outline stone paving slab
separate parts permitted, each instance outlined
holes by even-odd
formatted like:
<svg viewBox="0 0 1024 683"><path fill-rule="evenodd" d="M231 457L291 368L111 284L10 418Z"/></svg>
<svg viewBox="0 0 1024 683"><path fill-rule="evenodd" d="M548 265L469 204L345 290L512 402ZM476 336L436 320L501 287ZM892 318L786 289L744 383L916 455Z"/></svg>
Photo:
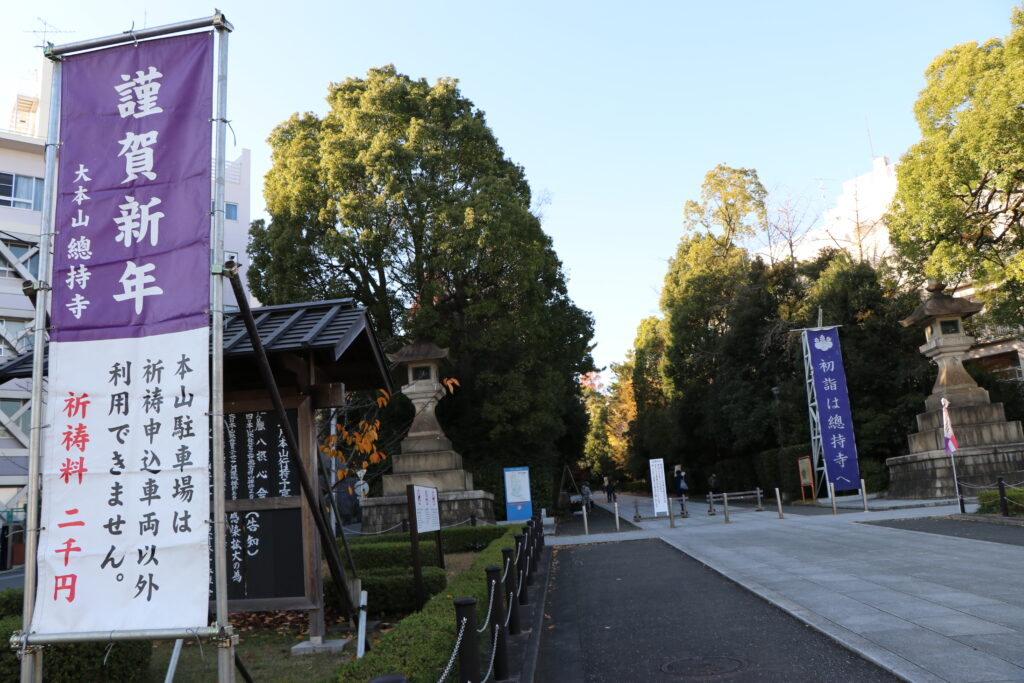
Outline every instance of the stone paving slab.
<svg viewBox="0 0 1024 683"><path fill-rule="evenodd" d="M1020 569L1024 562L1024 547L860 523L957 514L957 505L847 512L839 515L789 515L780 520L773 506L760 513L750 508L730 508L731 523L725 523L721 512L709 516L706 505L688 504L689 518L676 519L677 528L671 529L667 517L640 520L638 531L551 539L553 546L658 537L899 676L912 681L1024 681L1024 593L1021 589ZM654 517L650 498L620 495L620 514L631 519L635 508L645 517Z"/></svg>

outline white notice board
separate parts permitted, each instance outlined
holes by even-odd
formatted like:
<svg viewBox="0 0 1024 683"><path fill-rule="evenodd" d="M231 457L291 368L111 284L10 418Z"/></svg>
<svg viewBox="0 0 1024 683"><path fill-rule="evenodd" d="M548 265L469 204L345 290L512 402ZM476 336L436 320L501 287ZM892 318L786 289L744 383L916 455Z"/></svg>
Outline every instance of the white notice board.
<svg viewBox="0 0 1024 683"><path fill-rule="evenodd" d="M655 516L662 512L669 514L668 502L663 460L662 458L649 460L650 470L650 480L652 488L653 503Z"/></svg>
<svg viewBox="0 0 1024 683"><path fill-rule="evenodd" d="M440 530L437 488L413 485L417 532L421 533Z"/></svg>

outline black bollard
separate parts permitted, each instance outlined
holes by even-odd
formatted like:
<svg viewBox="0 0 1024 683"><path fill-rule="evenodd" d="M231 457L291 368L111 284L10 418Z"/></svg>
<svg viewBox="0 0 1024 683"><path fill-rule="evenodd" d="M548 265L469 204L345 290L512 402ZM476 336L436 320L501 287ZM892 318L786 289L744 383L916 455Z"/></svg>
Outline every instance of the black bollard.
<svg viewBox="0 0 1024 683"><path fill-rule="evenodd" d="M503 597L506 607L506 614L511 613L508 617L508 634L517 636L521 631L518 601L516 597L517 585L517 571L515 566L512 562L514 555L514 548L502 548L503 567L508 567L506 575Z"/></svg>
<svg viewBox="0 0 1024 683"><path fill-rule="evenodd" d="M409 529L409 523L408 519L402 519L402 524L401 531L404 533L408 533Z"/></svg>
<svg viewBox="0 0 1024 683"><path fill-rule="evenodd" d="M456 634L462 631L462 638L459 646L458 655L459 679L460 683L479 683L480 677L479 645L478 641L476 607L476 598L454 598L456 618ZM462 626L463 618L467 622Z"/></svg>
<svg viewBox="0 0 1024 683"><path fill-rule="evenodd" d="M531 572L536 573L537 569L537 564L540 558L541 552L543 545L543 540L542 521L536 516L534 516L533 536L534 540L533 547L533 551L531 555L532 560Z"/></svg>
<svg viewBox="0 0 1024 683"><path fill-rule="evenodd" d="M370 679L369 683L408 683L407 677L401 674L386 674Z"/></svg>
<svg viewBox="0 0 1024 683"><path fill-rule="evenodd" d="M526 567L528 566L527 553L527 549L525 546L525 538L523 534L519 534L514 537L516 541L516 551L518 560L513 569L518 572L517 577L518 600L520 605L525 605L529 604L528 597L528 591L525 586L518 585L527 583L526 575L527 573Z"/></svg>
<svg viewBox="0 0 1024 683"><path fill-rule="evenodd" d="M507 630L504 626L503 610L501 609L504 603L502 596L503 587L501 581L501 567L492 565L486 568L487 586L492 586L491 595L492 604L491 609L491 642L495 650L494 655L494 680L499 681L509 678L508 648L507 641Z"/></svg>
<svg viewBox="0 0 1024 683"><path fill-rule="evenodd" d="M473 527L477 526L477 518L475 512L471 512L470 519L470 526L474 526Z"/></svg>
<svg viewBox="0 0 1024 683"><path fill-rule="evenodd" d="M1003 477L998 477L997 479L999 494L999 498L1001 514L1004 517L1008 517L1009 513L1008 504L1006 496L1005 483Z"/></svg>

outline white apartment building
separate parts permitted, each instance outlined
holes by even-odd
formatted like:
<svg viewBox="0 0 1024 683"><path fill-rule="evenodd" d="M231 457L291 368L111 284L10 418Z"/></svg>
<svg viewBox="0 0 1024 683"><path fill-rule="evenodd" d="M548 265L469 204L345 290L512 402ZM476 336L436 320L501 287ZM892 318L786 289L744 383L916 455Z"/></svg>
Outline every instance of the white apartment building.
<svg viewBox="0 0 1024 683"><path fill-rule="evenodd" d="M797 251L798 258L812 258L822 249L831 247L844 250L855 260L868 262L877 265L890 251L889 234L883 218L896 192L896 167L885 155L873 158L871 171L844 182L841 193L836 199L835 205L823 212L821 227L812 230L804 237Z"/></svg>
<svg viewBox="0 0 1024 683"><path fill-rule="evenodd" d="M0 118L0 364L31 348L34 310L30 301L22 290L22 281L36 279L39 259L38 249L43 193L45 136L48 117L48 103L39 93L49 93L49 66L47 62L35 82L27 87L33 92L18 92L13 102L0 102L0 106L10 106L9 128ZM0 386L0 508L22 502L14 499L25 483L29 442L29 405L31 380L15 380ZM250 219L250 150L242 149L240 155L228 164L226 178L225 252L243 265L243 283ZM232 290L228 286L225 290L225 304L229 309L236 306Z"/></svg>

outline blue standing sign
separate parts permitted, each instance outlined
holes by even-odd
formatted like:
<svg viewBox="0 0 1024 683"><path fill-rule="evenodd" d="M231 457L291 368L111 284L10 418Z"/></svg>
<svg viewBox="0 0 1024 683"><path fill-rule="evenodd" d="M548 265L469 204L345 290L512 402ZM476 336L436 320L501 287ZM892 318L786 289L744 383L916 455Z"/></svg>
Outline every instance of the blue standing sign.
<svg viewBox="0 0 1024 683"><path fill-rule="evenodd" d="M504 473L506 508L506 515L508 520L529 520L532 516L532 507L529 476L529 469L526 465L521 467L504 468Z"/></svg>
<svg viewBox="0 0 1024 683"><path fill-rule="evenodd" d="M838 331L837 327L805 330L818 417L824 466L828 481L834 485L836 492L860 488L860 477L854 433Z"/></svg>

